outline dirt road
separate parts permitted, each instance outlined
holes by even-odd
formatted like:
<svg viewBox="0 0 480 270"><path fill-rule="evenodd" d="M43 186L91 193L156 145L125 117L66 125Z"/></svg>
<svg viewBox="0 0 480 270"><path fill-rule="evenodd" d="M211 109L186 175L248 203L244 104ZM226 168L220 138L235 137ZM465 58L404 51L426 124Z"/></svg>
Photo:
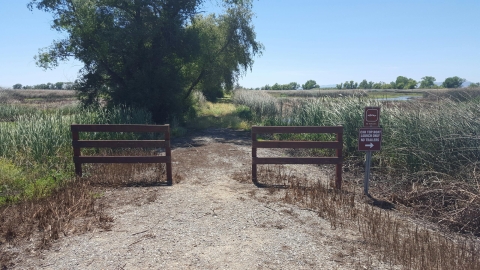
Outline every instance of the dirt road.
<svg viewBox="0 0 480 270"><path fill-rule="evenodd" d="M97 229L83 234L64 237L53 243L52 247L37 254L24 254L17 259L16 267L20 269L238 269L383 269L388 267L362 251L358 232L341 229L332 230L329 222L321 218L314 212L281 202L281 193L259 188L247 181L243 182L234 179L235 173L248 173L251 160L250 133L219 129L211 129L173 141L173 169L179 182L172 186L130 187L105 190L103 199L108 206L107 211L114 219L110 231ZM326 173L318 167L304 165L295 172L320 181L326 178Z"/></svg>

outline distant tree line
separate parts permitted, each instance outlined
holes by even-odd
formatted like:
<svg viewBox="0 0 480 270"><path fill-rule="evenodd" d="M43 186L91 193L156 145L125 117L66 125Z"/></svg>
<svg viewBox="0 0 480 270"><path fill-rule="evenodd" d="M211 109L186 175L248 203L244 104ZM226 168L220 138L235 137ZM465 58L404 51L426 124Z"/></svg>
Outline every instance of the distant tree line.
<svg viewBox="0 0 480 270"><path fill-rule="evenodd" d="M317 88L319 88L319 86L316 82L315 80L308 80L306 83L301 85L296 82L292 82L288 84L281 84L275 83L275 84L271 86L268 84L260 88L255 89L258 90L297 90L301 88L301 89L306 90Z"/></svg>
<svg viewBox="0 0 480 270"><path fill-rule="evenodd" d="M72 82L62 82L52 83L48 82L50 83L46 83L34 85L23 85L19 83L13 85L13 89L40 89L61 90L76 90L77 84Z"/></svg>
<svg viewBox="0 0 480 270"><path fill-rule="evenodd" d="M441 88L460 88L466 80L457 76L446 78L444 82L440 85L435 84L436 79L432 76L426 76L421 78L419 82L413 79L402 76L398 76L396 80L389 83L386 83L381 81L376 83L372 81L368 81L365 79L359 83L352 81L348 81L336 85L336 89L413 89L420 88L418 89ZM476 87L480 86L480 83L473 83L468 87Z"/></svg>
<svg viewBox="0 0 480 270"><path fill-rule="evenodd" d="M365 79L359 83L352 80L343 82L345 83L336 84L336 89L418 89L449 88L461 88L463 84L466 80L457 76L446 78L442 84L438 85L435 82L436 78L432 76L428 76L422 77L420 81L415 80L404 76L398 76L395 81L388 83L382 81L378 82L368 81ZM298 89L308 90L321 87L313 80L308 80L306 83L301 85L295 82L292 82L288 84L280 84L276 83L271 86L268 84L259 88L255 88L255 90L300 90ZM480 82L476 83L472 83L467 87L472 88L476 88L480 87Z"/></svg>

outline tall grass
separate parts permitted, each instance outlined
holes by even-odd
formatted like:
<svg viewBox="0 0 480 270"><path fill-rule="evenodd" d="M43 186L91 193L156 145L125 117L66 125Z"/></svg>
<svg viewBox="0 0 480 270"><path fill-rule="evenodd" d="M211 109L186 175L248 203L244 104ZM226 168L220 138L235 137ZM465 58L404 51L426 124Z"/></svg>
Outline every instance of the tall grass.
<svg viewBox="0 0 480 270"><path fill-rule="evenodd" d="M2 104L0 107L0 122L11 122L16 121L17 118L22 115L30 115L36 113L38 110L34 108L9 104Z"/></svg>
<svg viewBox="0 0 480 270"><path fill-rule="evenodd" d="M232 99L233 103L239 105L244 105L250 108L252 112L253 118L254 121L259 122L263 121L266 119L275 119L280 111L279 110L278 103L277 99L266 93L262 91L256 91L240 90L234 92Z"/></svg>
<svg viewBox="0 0 480 270"><path fill-rule="evenodd" d="M16 116L14 122L0 122L0 160L4 160L3 170L5 174L21 175L21 177L0 178L0 205L5 202L16 201L23 197L32 197L46 195L63 181L73 177L73 168L70 124L146 124L151 123L151 117L149 113L143 110L135 110L123 107L118 107L111 109L84 109L73 107L65 109L52 111L37 111ZM141 135L132 133L81 133L81 139L136 139Z"/></svg>
<svg viewBox="0 0 480 270"><path fill-rule="evenodd" d="M66 155L65 151L71 147L71 139L70 124L115 124L150 123L150 114L143 110L134 110L122 107L118 107L110 110L102 109L81 109L75 108L65 115L65 111L58 110L51 113L38 112L33 114L26 114L16 117L16 121L12 123L1 123L0 136L0 157L3 157L18 161L19 156L29 162L43 162L45 158ZM125 138L130 135L115 133L111 134L105 133L98 133L89 136L91 137L107 139L118 139L119 136Z"/></svg>
<svg viewBox="0 0 480 270"><path fill-rule="evenodd" d="M464 175L466 168L476 167L480 159L480 107L480 101L474 100L460 103L445 99L434 103L416 102L404 102L390 103L383 105L378 101L368 99L361 97L331 98L327 97L315 99L293 100L279 100L258 91L237 91L234 95L233 102L250 107L257 123L263 125L323 126L338 125L343 125L344 129L345 156L358 156L362 153L357 152L358 136L358 130L363 124L363 114L365 106L381 106L381 126L383 130L382 151L376 154L376 160L380 165L390 167L411 173L425 171L435 171L453 176Z"/></svg>
<svg viewBox="0 0 480 270"><path fill-rule="evenodd" d="M480 177L477 171L480 164L480 100L475 98L460 102L448 98L431 101L418 101L381 103L360 97L307 99L301 100L273 100L257 94L258 91L235 92L242 98L242 105L250 107L253 112L262 105L263 100L270 107L275 107L276 113L264 114L256 118L257 124L264 125L324 126L344 125L344 154L347 164L363 164L364 153L357 151L358 131L363 124L363 114L365 106L381 106L380 124L383 129L381 152L374 152L372 170L382 173L376 175L382 187L380 196L414 209L416 214L446 227L452 230L480 235L480 221L477 210L480 206ZM295 135L295 140L309 140L313 138ZM322 140L321 136L312 139Z"/></svg>

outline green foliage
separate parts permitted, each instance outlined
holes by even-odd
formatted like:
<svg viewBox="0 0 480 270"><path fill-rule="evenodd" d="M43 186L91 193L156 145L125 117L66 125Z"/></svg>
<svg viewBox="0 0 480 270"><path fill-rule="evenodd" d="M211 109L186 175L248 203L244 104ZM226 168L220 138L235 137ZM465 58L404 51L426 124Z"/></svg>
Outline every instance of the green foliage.
<svg viewBox="0 0 480 270"><path fill-rule="evenodd" d="M480 122L478 118L480 114L480 104L478 99L469 99L464 102L454 102L447 99L443 99L430 106L420 102L407 102L392 103L387 107L382 107L381 125L383 129L382 151L376 153L376 158L380 160L384 166L390 170L397 170L402 173L433 172L438 172L454 176L461 176L468 180L477 163L480 158L479 144ZM240 95L251 95L233 101L251 108L253 114L261 108L277 108L270 113L263 113L261 117L254 117L254 121L263 125L322 126L343 125L345 150L347 157L357 156L358 130L363 124L363 111L366 106L381 106L380 102L359 97L333 98L322 97L317 99L274 100L258 95L254 90Z"/></svg>
<svg viewBox="0 0 480 270"><path fill-rule="evenodd" d="M25 177L23 171L8 160L0 157L0 205L12 201L14 197L20 193L25 182Z"/></svg>
<svg viewBox="0 0 480 270"><path fill-rule="evenodd" d="M21 89L22 88L22 84L16 83L18 84L13 85L13 89Z"/></svg>
<svg viewBox="0 0 480 270"><path fill-rule="evenodd" d="M446 78L444 82L442 84L443 87L448 88L460 88L462 85L466 80L457 76L453 76L455 77L450 77Z"/></svg>
<svg viewBox="0 0 480 270"><path fill-rule="evenodd" d="M249 107L251 111L252 119L257 122L265 121L265 119L278 117L279 111L277 103L277 99L266 93L262 91L256 91L238 90L234 91L232 99L233 103L237 105L243 105Z"/></svg>
<svg viewBox="0 0 480 270"><path fill-rule="evenodd" d="M417 81L412 79L413 78L409 78L402 76L398 76L394 84L395 85L395 89L415 89L417 84Z"/></svg>
<svg viewBox="0 0 480 270"><path fill-rule="evenodd" d="M36 198L49 195L51 191L73 175L73 169L70 125L74 123L81 124L151 124L151 114L144 110L134 110L123 107L114 107L110 109L90 108L84 109L75 107L55 110L55 111L29 110L2 104L0 108L0 115L5 107L11 112L9 117L13 122L0 122L0 204L16 201L23 198ZM149 136L144 134L126 133L101 133L81 133L81 139L137 139L141 136Z"/></svg>
<svg viewBox="0 0 480 270"><path fill-rule="evenodd" d="M375 83L372 81L367 82L367 81L365 78L358 86L359 89L390 89L392 86L389 84L384 83L386 82L381 81L377 83ZM349 87L352 87L351 84L352 83L349 83ZM355 85L354 83L353 88Z"/></svg>
<svg viewBox="0 0 480 270"><path fill-rule="evenodd" d="M358 87L358 83L353 81L354 80L349 81L351 82L347 81L344 83L343 84L343 89L356 89ZM373 82L372 83L373 85Z"/></svg>
<svg viewBox="0 0 480 270"><path fill-rule="evenodd" d="M302 86L303 90L309 90L315 88L319 88L319 86L316 82L315 80L309 80L304 84Z"/></svg>
<svg viewBox="0 0 480 270"><path fill-rule="evenodd" d="M472 83L467 87L472 88L480 88L480 82L476 82L478 83Z"/></svg>
<svg viewBox="0 0 480 270"><path fill-rule="evenodd" d="M271 87L267 84L266 86L261 89L264 90L296 90L301 87L300 86L299 84L295 82L292 82L288 84L283 84L283 85L276 83L272 86Z"/></svg>
<svg viewBox="0 0 480 270"><path fill-rule="evenodd" d="M366 79L364 79L363 81L362 79L362 83L361 81L358 87L360 88L358 89L371 89L371 87L369 87L369 85Z"/></svg>
<svg viewBox="0 0 480 270"><path fill-rule="evenodd" d="M434 82L436 81L435 77L430 76L426 76L421 78L422 79L420 83L420 87L418 88L432 88L436 85L435 84Z"/></svg>
<svg viewBox="0 0 480 270"><path fill-rule="evenodd" d="M144 108L151 112L156 123L174 119L184 119L192 105L190 94L195 89L199 89L211 100L223 96L223 90L231 89L240 75L253 65L253 57L261 53L263 46L256 41L256 36L251 24L252 16L252 1L223 1L224 13L220 15L199 15L201 1L192 0L172 1L147 0L141 1L106 0L89 1L43 0L32 0L29 5L30 9L37 8L53 14L52 28L65 34L67 38L54 42L50 48L42 50L36 58L38 65L44 68L56 67L59 61L74 57L85 64L78 85L82 102L87 105L106 101L111 105L126 105L133 108Z"/></svg>
<svg viewBox="0 0 480 270"><path fill-rule="evenodd" d="M253 118L252 112L249 107L241 105L239 106L237 106L236 113L240 118L244 120L251 121Z"/></svg>

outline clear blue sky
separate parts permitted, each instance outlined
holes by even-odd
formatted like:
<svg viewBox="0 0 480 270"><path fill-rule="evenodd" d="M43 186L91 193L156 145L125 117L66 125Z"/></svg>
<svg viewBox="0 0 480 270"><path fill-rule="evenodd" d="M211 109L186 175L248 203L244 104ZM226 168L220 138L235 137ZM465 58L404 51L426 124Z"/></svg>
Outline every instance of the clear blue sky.
<svg viewBox="0 0 480 270"><path fill-rule="evenodd" d="M447 77L458 76L473 82L480 82L480 0L343 0L254 0L255 17L254 22L258 40L265 45L264 55L256 59L252 69L238 82L245 87L259 87L267 84L297 82L302 84L311 78L321 85L335 84L349 80L359 81L363 80L391 82L400 75L419 80L424 76L433 76L440 82ZM29 11L26 6L29 0L0 0L0 87L11 87L16 83L27 85L63 81L74 81L82 64L74 61L63 64L54 70L44 71L35 65L33 58L40 48L49 46L53 40L62 38L61 34L50 29L51 15L38 10Z"/></svg>

